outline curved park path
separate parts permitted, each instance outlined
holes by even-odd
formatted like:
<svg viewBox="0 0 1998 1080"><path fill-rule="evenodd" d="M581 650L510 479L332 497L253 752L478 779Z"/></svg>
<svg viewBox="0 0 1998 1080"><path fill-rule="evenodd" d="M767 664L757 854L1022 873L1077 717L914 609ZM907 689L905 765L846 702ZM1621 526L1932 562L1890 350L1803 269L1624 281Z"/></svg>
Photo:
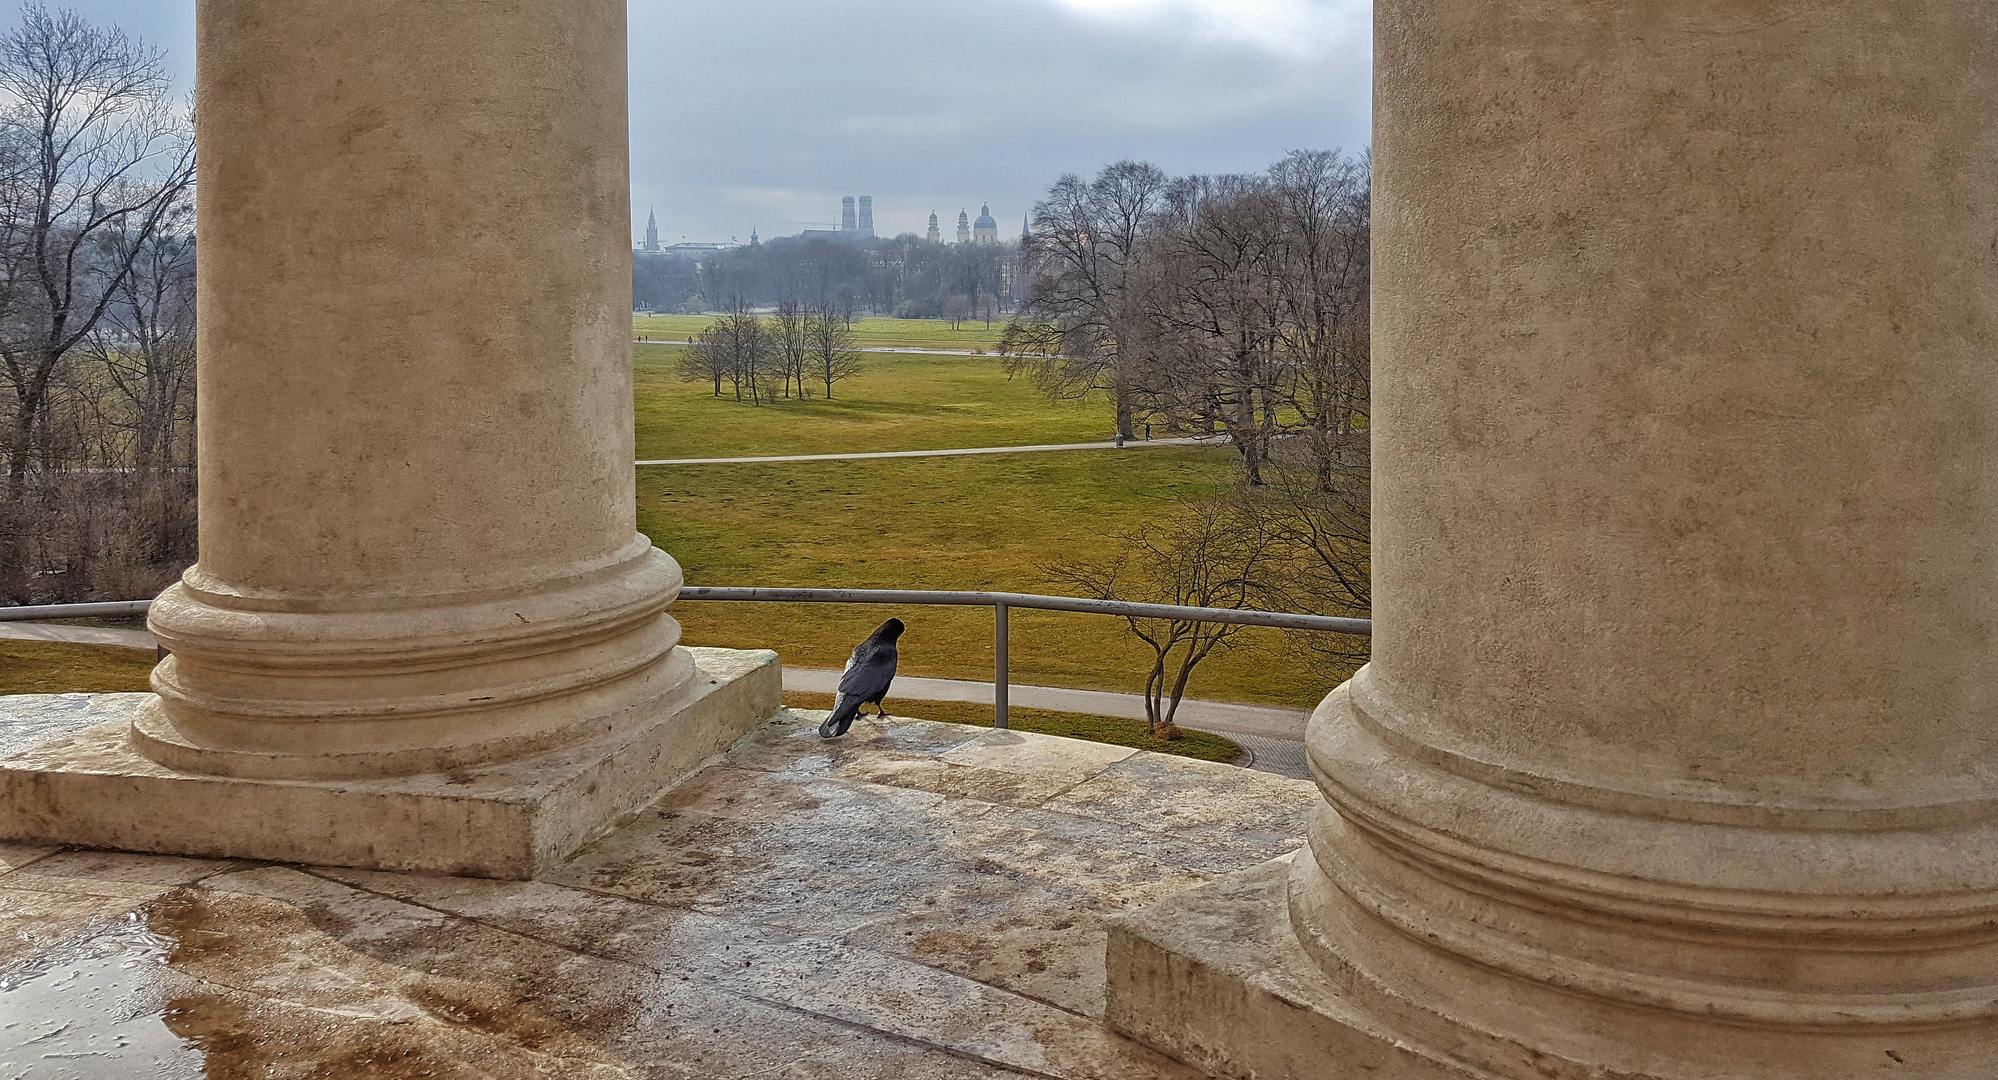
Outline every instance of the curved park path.
<svg viewBox="0 0 1998 1080"><path fill-rule="evenodd" d="M1302 742L1307 714L1295 709L1190 699L1182 701L1177 719L1189 727L1225 735L1253 753L1255 769L1299 779L1309 779ZM1084 713L1140 720L1146 716L1142 695L1014 684L1009 687L1009 702L1020 707ZM155 649L155 640L144 630L78 626L58 623L0 622L0 638L54 641ZM891 714L896 699L990 704L995 690L991 682L903 676L897 678L889 701ZM796 692L833 694L837 688L840 671L784 667L784 689Z"/></svg>
<svg viewBox="0 0 1998 1080"><path fill-rule="evenodd" d="M657 466L711 464L746 464L898 458L941 457L996 454L1118 449L1112 440L1096 442L971 448L747 457L658 459L636 461L638 466ZM1213 444L1221 441L1222 436L1169 438L1152 440L1127 440L1122 449Z"/></svg>

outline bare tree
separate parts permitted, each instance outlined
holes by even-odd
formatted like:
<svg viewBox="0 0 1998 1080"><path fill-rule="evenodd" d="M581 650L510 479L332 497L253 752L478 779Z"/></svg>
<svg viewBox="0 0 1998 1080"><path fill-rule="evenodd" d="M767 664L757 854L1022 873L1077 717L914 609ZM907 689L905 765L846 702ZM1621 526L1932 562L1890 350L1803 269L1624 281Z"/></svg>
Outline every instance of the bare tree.
<svg viewBox="0 0 1998 1080"><path fill-rule="evenodd" d="M680 370L682 381L711 383L715 397L721 396L723 380L728 381L736 400L761 405L766 398L775 400L768 386L777 369L772 360L772 340L764 321L738 301L703 329L681 357Z"/></svg>
<svg viewBox="0 0 1998 1080"><path fill-rule="evenodd" d="M113 291L115 300L83 345L82 352L104 376L110 403L101 403L96 415L104 428L128 433L132 440L129 454L105 455L105 460L126 459L143 474L193 465L195 325L194 236L191 206L183 202L155 233L143 237L121 232L111 234L105 243L115 249L127 245L138 249L129 260L131 269ZM123 251L114 256L124 262Z"/></svg>
<svg viewBox="0 0 1998 1080"><path fill-rule="evenodd" d="M1325 151L1298 151L1288 155L1270 169L1270 190L1285 239L1278 295L1285 331L1284 347L1296 371L1286 403L1300 419L1303 437L1314 460L1319 488L1332 484L1336 474L1349 479L1354 473L1354 439L1368 413L1370 396L1370 162Z"/></svg>
<svg viewBox="0 0 1998 1080"><path fill-rule="evenodd" d="M1365 433L1358 433L1330 449L1313 439L1289 440L1279 445L1264 486L1246 488L1236 496L1242 527L1255 530L1268 545L1273 559L1265 576L1266 604L1272 608L1341 617L1367 617L1371 609L1369 449ZM1325 669L1327 679L1343 679L1370 655L1367 638L1311 631L1286 631L1289 644Z"/></svg>
<svg viewBox="0 0 1998 1080"><path fill-rule="evenodd" d="M95 330L151 238L172 218L193 183L194 142L186 111L172 100L161 54L113 28L96 27L72 12L55 13L38 5L25 8L21 25L0 38L0 142L5 144L4 224L0 224L0 372L13 398L7 441L10 492L20 497L52 381L63 362ZM106 242L112 233L128 242Z"/></svg>
<svg viewBox="0 0 1998 1080"><path fill-rule="evenodd" d="M709 324L689 344L680 359L680 376L684 382L711 383L713 396L721 397L723 380L728 378L733 365L719 320Z"/></svg>
<svg viewBox="0 0 1998 1080"><path fill-rule="evenodd" d="M801 400L809 396L806 380L806 371L811 353L808 318L804 308L794 301L785 301L778 304L770 325L772 355L781 370L785 396L789 397L795 384L797 395Z"/></svg>
<svg viewBox="0 0 1998 1080"><path fill-rule="evenodd" d="M1073 397L1099 390L1108 392L1115 407L1117 434L1131 438L1138 401L1132 378L1132 344L1141 337L1130 291L1131 277L1137 271L1147 224L1168 191L1167 175L1148 163L1125 160L1106 167L1090 182L1074 174L1062 175L1033 210L1033 232L1023 243L1022 257L1032 278L1029 294L1001 337L1008 375L1026 374L1050 397Z"/></svg>
<svg viewBox="0 0 1998 1080"><path fill-rule="evenodd" d="M1269 533L1246 526L1233 499L1222 497L1180 501L1163 522L1122 538L1120 553L1105 563L1058 562L1046 568L1051 576L1093 598L1198 607L1231 608L1251 607L1270 591L1267 576L1274 568L1276 551ZM1217 649L1229 647L1245 628L1239 625L1129 616L1126 621L1132 633L1152 649L1153 660L1145 685L1148 730L1155 736L1169 739L1178 735L1174 720L1193 670Z"/></svg>
<svg viewBox="0 0 1998 1080"><path fill-rule="evenodd" d="M1210 418L1226 432L1242 457L1249 482L1259 485L1275 438L1286 419L1283 412L1292 373L1287 361L1281 300L1284 260L1283 233L1267 181L1260 177L1189 177L1175 183L1151 238L1138 301L1145 317L1131 332L1149 345L1141 381L1158 407L1174 419Z"/></svg>
<svg viewBox="0 0 1998 1080"><path fill-rule="evenodd" d="M854 346L854 336L843 314L831 306L806 308L806 332L812 377L823 384L826 399L832 399L834 384L851 377L862 370L861 358Z"/></svg>

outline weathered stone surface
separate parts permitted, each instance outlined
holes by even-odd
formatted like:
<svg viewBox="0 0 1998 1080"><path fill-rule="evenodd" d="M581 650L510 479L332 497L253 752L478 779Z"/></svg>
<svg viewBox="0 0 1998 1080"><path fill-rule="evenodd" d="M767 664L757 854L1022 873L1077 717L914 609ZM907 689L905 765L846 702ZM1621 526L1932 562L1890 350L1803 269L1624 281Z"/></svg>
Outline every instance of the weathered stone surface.
<svg viewBox="0 0 1998 1080"><path fill-rule="evenodd" d="M21 751L99 726L112 723L128 723L134 710L152 697L147 693L73 693L52 695L0 695L0 758L9 757Z"/></svg>
<svg viewBox="0 0 1998 1080"><path fill-rule="evenodd" d="M57 846L0 843L0 875L3 875L60 850Z"/></svg>
<svg viewBox="0 0 1998 1080"><path fill-rule="evenodd" d="M689 692L672 710L635 720L613 736L522 760L429 775L348 781L289 781L184 773L159 764L134 749L119 711L147 705L151 695L105 695L106 702L0 697L0 729L10 728L17 707L27 720L22 728L38 737L110 714L111 721L56 736L0 759L0 839L185 854L238 856L322 864L424 870L523 878L559 861L624 820L781 707L781 675L773 652L687 649L696 673Z"/></svg>
<svg viewBox="0 0 1998 1080"><path fill-rule="evenodd" d="M577 860L529 882L65 851L0 875L1 1007L30 1002L23 1039L57 1031L38 1011L66 1008L56 982L119 972L118 1007L76 1016L57 1041L128 1048L160 1076L227 1076L840 1078L968 1080L1027 1075L1077 1080L1193 1080L1197 1073L1115 1033L1102 1022L1105 919L1282 853L1302 832L1311 786L1232 768L1056 739L916 721L863 722L841 741L817 739L818 714L783 712ZM1181 828L1161 813L1176 786L1226 806ZM28 1049L0 1030L0 1063L15 1064ZM1240 838L1224 835L1230 813L1247 822Z"/></svg>
<svg viewBox="0 0 1998 1080"><path fill-rule="evenodd" d="M1105 957L1112 990L1108 1021L1119 1030L1217 1076L1277 1080L1385 1076L1415 1080L1477 1080L1480 1076L1398 1043L1383 1022L1355 1007L1313 963L1290 927L1285 891L1293 860L1286 857L1212 881L1131 915L1112 920Z"/></svg>

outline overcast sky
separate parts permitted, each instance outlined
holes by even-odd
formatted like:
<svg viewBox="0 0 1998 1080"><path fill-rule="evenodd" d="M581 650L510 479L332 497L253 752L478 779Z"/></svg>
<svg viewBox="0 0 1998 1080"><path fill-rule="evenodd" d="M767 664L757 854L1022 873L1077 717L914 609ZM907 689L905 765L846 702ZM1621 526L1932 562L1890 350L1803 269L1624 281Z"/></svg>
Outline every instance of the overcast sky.
<svg viewBox="0 0 1998 1080"><path fill-rule="evenodd" d="M1370 2L1362 0L630 0L634 230L654 208L666 242L794 233L806 222L837 222L841 195L873 194L879 233L920 232L934 209L951 235L958 210L989 201L1004 236L1016 235L1030 202L1062 171L1088 172L1117 157L1147 157L1172 173L1254 170L1291 149L1362 149L1369 138ZM94 20L116 22L166 48L180 80L192 84L193 0L67 0Z"/></svg>

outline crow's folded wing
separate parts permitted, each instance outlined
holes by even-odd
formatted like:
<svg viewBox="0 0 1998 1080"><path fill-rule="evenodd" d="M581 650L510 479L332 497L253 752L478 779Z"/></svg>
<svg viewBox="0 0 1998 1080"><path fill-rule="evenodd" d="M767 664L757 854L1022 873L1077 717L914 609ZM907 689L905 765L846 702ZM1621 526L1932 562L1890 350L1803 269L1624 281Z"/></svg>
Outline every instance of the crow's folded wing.
<svg viewBox="0 0 1998 1080"><path fill-rule="evenodd" d="M895 675L896 655L883 649L862 657L858 650L842 675L838 690L840 696L866 702L886 692Z"/></svg>

